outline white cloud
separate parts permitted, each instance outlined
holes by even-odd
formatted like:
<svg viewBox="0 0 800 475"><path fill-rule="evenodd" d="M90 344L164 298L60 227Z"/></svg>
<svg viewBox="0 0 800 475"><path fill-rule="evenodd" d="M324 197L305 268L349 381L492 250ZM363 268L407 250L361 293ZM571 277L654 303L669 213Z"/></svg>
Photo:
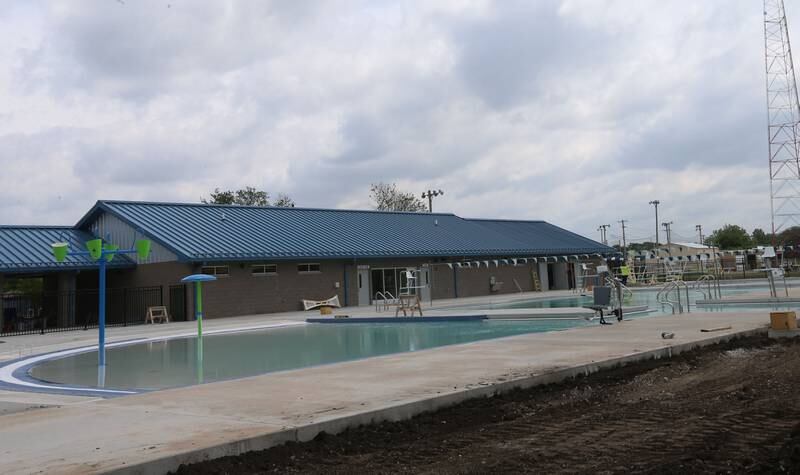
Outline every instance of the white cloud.
<svg viewBox="0 0 800 475"><path fill-rule="evenodd" d="M100 1L91 8L71 3L28 2L0 12L0 30L5 47L0 52L0 139L0 223L74 223L97 198L196 201L216 187L232 188L250 185L289 193L300 205L316 207L369 207L369 183L391 180L416 193L432 187L446 189L434 207L466 216L545 219L595 238L596 225L624 218L643 234L654 227L648 201L657 198L681 235L692 235L695 223L709 230L728 222L768 228L769 218L760 8L747 2L691 2L568 0L563 1L329 2L324 1Z"/></svg>

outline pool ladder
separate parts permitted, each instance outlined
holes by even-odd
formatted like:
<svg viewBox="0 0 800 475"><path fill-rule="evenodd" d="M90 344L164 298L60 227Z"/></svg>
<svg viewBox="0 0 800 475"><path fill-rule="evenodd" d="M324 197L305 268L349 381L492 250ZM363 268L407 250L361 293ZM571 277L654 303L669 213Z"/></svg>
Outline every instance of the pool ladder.
<svg viewBox="0 0 800 475"><path fill-rule="evenodd" d="M705 274L695 281L691 289L703 295L706 300L717 299L721 299L721 289L719 281L713 274ZM705 292L703 288L704 284L706 288Z"/></svg>
<svg viewBox="0 0 800 475"><path fill-rule="evenodd" d="M689 286L682 280L674 280L666 283L659 291L656 297L658 302L662 304L662 308L665 305L669 305L674 315L676 312L680 314L684 313L684 308L687 313L690 313ZM685 291L685 308L682 296L682 291ZM675 298L672 297L674 293Z"/></svg>
<svg viewBox="0 0 800 475"><path fill-rule="evenodd" d="M389 306L397 304L397 300L389 291L383 292L380 291L376 292L374 300L375 304L376 312L382 311L380 307L382 305L384 310L388 310Z"/></svg>

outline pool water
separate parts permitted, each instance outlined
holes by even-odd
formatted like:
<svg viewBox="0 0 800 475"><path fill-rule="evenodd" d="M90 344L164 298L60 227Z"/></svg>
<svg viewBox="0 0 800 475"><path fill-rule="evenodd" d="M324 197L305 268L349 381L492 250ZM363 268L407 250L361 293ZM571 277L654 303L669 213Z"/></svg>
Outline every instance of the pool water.
<svg viewBox="0 0 800 475"><path fill-rule="evenodd" d="M481 310L496 309L553 308L578 308L593 304L591 294L566 297L557 297L545 299L540 298L527 300L520 300L509 302L495 303L466 307L450 307L455 308L483 309ZM764 304L710 305L696 305L696 300L704 300L706 297L698 292L690 289L689 298L691 305L690 312L730 312L762 309L781 310L793 309L792 304L782 304L774 305ZM641 290L637 289L630 295L626 295L623 301L623 306L648 306L650 310L649 315L672 314L671 308L658 302L657 297L658 289ZM723 288L723 297L731 297L750 293L761 290L766 292L768 287L741 287ZM686 294L682 291L681 295L683 303Z"/></svg>
<svg viewBox="0 0 800 475"><path fill-rule="evenodd" d="M372 324L312 324L264 330L204 336L200 353L196 337L165 340L111 348L107 350L107 367L105 377L105 388L132 390L160 389L239 378L272 372L345 361L515 335L564 329L589 324L582 320L557 319L530 321L490 321ZM97 352L91 351L57 359L46 361L32 368L28 374L39 380L72 386L97 387Z"/></svg>

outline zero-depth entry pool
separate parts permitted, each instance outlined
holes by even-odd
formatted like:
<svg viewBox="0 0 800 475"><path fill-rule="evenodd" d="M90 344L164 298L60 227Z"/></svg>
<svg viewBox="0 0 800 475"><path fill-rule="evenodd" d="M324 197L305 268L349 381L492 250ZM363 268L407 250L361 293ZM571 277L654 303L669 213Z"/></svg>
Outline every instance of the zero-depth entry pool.
<svg viewBox="0 0 800 475"><path fill-rule="evenodd" d="M437 347L523 334L565 329L590 324L584 320L554 319L521 321L486 320L459 322L360 324L311 324L255 331L204 335L200 353L196 337L171 339L108 348L104 388L110 389L131 390L155 390L239 378L267 373ZM74 387L98 388L97 351L88 351L56 359L47 360L29 369L28 374L39 381Z"/></svg>

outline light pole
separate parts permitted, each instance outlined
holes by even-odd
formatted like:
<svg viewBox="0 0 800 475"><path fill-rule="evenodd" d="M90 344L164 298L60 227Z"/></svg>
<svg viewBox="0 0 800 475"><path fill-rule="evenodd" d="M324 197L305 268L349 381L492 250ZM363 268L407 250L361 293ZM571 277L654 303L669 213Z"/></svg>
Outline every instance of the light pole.
<svg viewBox="0 0 800 475"><path fill-rule="evenodd" d="M429 213L432 213L432 201L433 197L444 195L444 192L440 189L438 190L426 190L428 191L422 193L422 199L427 198L429 202Z"/></svg>
<svg viewBox="0 0 800 475"><path fill-rule="evenodd" d="M601 235L601 242L606 245L608 245L606 234L606 230L611 226L608 224L603 224L598 227L598 231L600 231Z"/></svg>
<svg viewBox="0 0 800 475"><path fill-rule="evenodd" d="M658 246L659 242L659 228L658 211L658 207L660 203L660 201L658 200L654 200L649 202L650 205L654 205L655 209L655 221L656 225L655 227L656 231L655 240L656 247Z"/></svg>
<svg viewBox="0 0 800 475"><path fill-rule="evenodd" d="M662 223L662 226L664 226L666 234L668 247L669 246L671 245L671 226L673 223L671 220L670 222L666 222Z"/></svg>

